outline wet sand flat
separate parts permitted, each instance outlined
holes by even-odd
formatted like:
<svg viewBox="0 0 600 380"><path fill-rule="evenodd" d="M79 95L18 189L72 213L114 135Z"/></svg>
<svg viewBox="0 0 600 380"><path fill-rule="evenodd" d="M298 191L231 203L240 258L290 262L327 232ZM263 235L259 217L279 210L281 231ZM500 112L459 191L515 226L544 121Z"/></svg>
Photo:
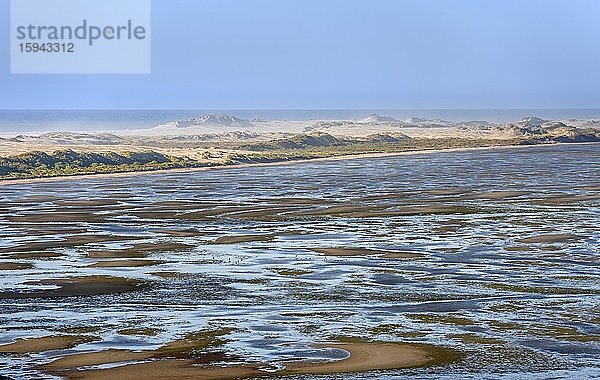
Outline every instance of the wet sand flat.
<svg viewBox="0 0 600 380"><path fill-rule="evenodd" d="M200 378L262 377L435 378L442 376L453 380L490 374L580 378L600 378L598 307L600 303L598 189L600 174L600 145L563 145L382 157L121 176L76 178L58 182L21 182L1 186L0 229L0 277L0 334L7 345L47 336L89 336L92 341L69 341L69 348L53 349L49 342L28 349L36 355L6 353L0 356L1 374L16 378L44 378L48 375L89 378L165 377Z"/></svg>

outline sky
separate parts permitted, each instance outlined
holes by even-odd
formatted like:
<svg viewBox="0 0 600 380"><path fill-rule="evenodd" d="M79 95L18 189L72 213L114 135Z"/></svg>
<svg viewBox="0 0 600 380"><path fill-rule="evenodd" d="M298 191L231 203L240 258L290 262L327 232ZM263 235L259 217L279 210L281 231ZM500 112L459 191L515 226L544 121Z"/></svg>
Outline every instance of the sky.
<svg viewBox="0 0 600 380"><path fill-rule="evenodd" d="M0 109L23 108L95 109L310 109L521 108L600 108L600 1L594 0L195 0L152 0L152 48L151 73L131 75L11 75L9 53L10 13L9 0L0 1Z"/></svg>

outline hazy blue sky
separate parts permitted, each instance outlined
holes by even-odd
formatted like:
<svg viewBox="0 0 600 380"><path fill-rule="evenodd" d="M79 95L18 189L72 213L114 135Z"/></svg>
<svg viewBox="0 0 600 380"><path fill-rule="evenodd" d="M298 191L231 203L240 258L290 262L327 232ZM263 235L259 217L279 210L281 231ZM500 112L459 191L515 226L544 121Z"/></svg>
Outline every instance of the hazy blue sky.
<svg viewBox="0 0 600 380"><path fill-rule="evenodd" d="M600 0L582 0L308 0L154 0L152 4L152 75L10 75L8 37L0 38L0 108L192 108L196 109L351 108L436 108L539 107L600 107ZM0 0L0 34L9 35L9 0Z"/></svg>

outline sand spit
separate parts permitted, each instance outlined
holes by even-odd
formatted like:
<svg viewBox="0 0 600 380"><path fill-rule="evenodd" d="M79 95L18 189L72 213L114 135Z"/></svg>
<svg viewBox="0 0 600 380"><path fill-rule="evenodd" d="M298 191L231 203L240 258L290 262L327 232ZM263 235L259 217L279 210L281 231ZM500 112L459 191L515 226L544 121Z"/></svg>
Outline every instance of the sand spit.
<svg viewBox="0 0 600 380"><path fill-rule="evenodd" d="M65 176L38 178L7 180L0 180L0 186L4 185L23 184L42 182L43 183L57 181L78 180L88 178L123 177L137 176L146 175L154 173L179 173L242 168L246 167L261 166L268 166L291 165L301 163L347 160L369 158L415 155L455 152L474 151L501 150L510 149L526 149L540 146L539 145L514 145L460 148L438 149L430 149L388 153L375 153L353 154L328 157L264 163L252 163L228 165L221 165L191 168L166 169L162 170L122 172L112 173L90 174L84 174L69 176ZM556 143L562 145L579 145L587 143Z"/></svg>

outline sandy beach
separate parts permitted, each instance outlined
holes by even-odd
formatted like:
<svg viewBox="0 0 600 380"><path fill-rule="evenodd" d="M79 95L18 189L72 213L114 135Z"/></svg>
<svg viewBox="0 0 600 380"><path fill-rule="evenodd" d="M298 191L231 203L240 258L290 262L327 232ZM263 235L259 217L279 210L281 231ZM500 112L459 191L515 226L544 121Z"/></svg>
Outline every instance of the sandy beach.
<svg viewBox="0 0 600 380"><path fill-rule="evenodd" d="M474 147L462 148L436 149L408 151L388 153L374 153L343 155L310 159L306 159L260 163L249 163L230 165L218 165L202 167L153 170L143 171L134 171L111 173L85 174L81 174L70 176L62 176L22 179L0 180L0 186L20 184L61 181L70 181L91 178L99 178L130 177L151 174L162 173L175 173L198 172L210 170L236 169L240 168L288 165L315 162L321 162L385 157L404 156L443 153L474 151L499 150L512 149L524 149L541 146L539 145L506 145L504 146ZM552 145L600 144L595 142L591 143L557 143Z"/></svg>

